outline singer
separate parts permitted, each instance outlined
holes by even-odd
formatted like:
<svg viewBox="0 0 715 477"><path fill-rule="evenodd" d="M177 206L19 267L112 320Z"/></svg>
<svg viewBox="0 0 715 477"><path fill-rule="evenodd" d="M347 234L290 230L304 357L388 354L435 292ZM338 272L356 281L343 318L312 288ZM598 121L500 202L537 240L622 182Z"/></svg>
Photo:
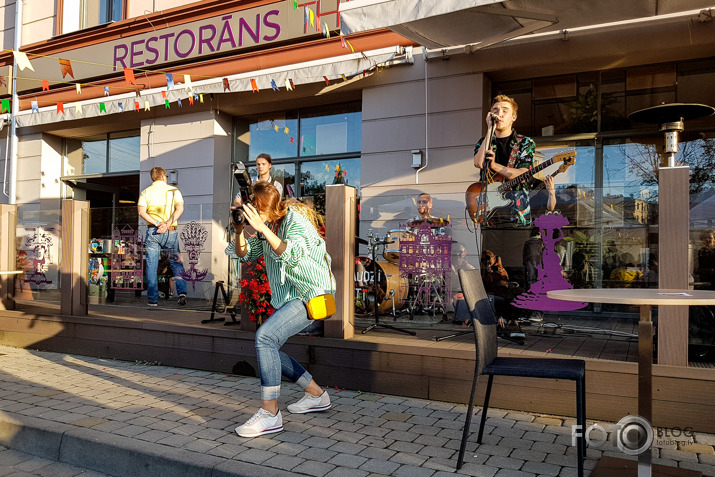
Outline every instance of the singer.
<svg viewBox="0 0 715 477"><path fill-rule="evenodd" d="M483 171L487 183L512 179L528 171L534 164L535 142L530 138L519 134L513 129L513 125L517 118L518 105L514 99L505 95L499 95L494 98L490 111L486 114L487 134L478 141L474 150L474 166ZM510 210L501 212L493 217L493 225L506 224L513 226L531 226L531 212L528 192L533 184L525 182L514 187L511 197L513 201ZM556 204L556 196L552 177L547 177L544 182L548 193L546 210L553 211Z"/></svg>

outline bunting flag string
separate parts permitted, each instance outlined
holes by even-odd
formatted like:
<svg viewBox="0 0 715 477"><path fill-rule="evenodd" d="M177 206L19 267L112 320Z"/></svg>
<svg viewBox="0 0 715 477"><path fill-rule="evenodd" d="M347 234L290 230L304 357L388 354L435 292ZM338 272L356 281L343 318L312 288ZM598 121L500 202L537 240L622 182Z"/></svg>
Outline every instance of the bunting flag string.
<svg viewBox="0 0 715 477"><path fill-rule="evenodd" d="M57 114L64 114L64 104L61 102L57 102Z"/></svg>
<svg viewBox="0 0 715 477"><path fill-rule="evenodd" d="M3 99L1 100L2 108L2 113L9 112L10 110L10 103L9 99Z"/></svg>
<svg viewBox="0 0 715 477"><path fill-rule="evenodd" d="M222 81L223 83L223 88L224 92L229 91L231 91L228 79L225 76Z"/></svg>
<svg viewBox="0 0 715 477"><path fill-rule="evenodd" d="M13 50L13 54L14 58L17 63L18 67L23 71L26 69L31 69L29 70L35 71L28 58L26 53L15 50Z"/></svg>
<svg viewBox="0 0 715 477"><path fill-rule="evenodd" d="M99 105L99 109L100 113L104 112L106 115L107 111L106 106L104 102L100 102Z"/></svg>
<svg viewBox="0 0 715 477"><path fill-rule="evenodd" d="M169 73L166 73L165 77L166 75L167 90L171 90L173 89L175 85L174 84L173 74Z"/></svg>
<svg viewBox="0 0 715 477"><path fill-rule="evenodd" d="M135 111L140 111L140 103L137 101L134 102L135 107Z"/></svg>
<svg viewBox="0 0 715 477"><path fill-rule="evenodd" d="M82 84L78 83L76 85L76 94L80 95L81 93L81 85Z"/></svg>
<svg viewBox="0 0 715 477"><path fill-rule="evenodd" d="M124 104L122 102L118 102L117 104L119 111L123 113L124 111Z"/></svg>
<svg viewBox="0 0 715 477"><path fill-rule="evenodd" d="M109 96L109 90L108 86L105 86L104 89L104 96Z"/></svg>
<svg viewBox="0 0 715 477"><path fill-rule="evenodd" d="M138 87L135 77L134 72L131 68L124 68L124 72L125 80L128 85L133 86L131 85Z"/></svg>
<svg viewBox="0 0 715 477"><path fill-rule="evenodd" d="M250 81L252 92L259 92L259 90L257 84L256 79L252 78L251 77Z"/></svg>
<svg viewBox="0 0 715 477"><path fill-rule="evenodd" d="M31 108L33 113L38 113L39 115L39 107L38 102L37 100L33 100L32 102L31 100Z"/></svg>
<svg viewBox="0 0 715 477"><path fill-rule="evenodd" d="M49 91L49 81L47 80L42 80L42 91Z"/></svg>
<svg viewBox="0 0 715 477"><path fill-rule="evenodd" d="M75 106L75 114L81 116L82 114L82 107L81 103L76 103Z"/></svg>
<svg viewBox="0 0 715 477"><path fill-rule="evenodd" d="M279 91L279 88L276 83L274 79L271 79L270 82L271 88L275 91Z"/></svg>
<svg viewBox="0 0 715 477"><path fill-rule="evenodd" d="M150 104L148 100L145 100L144 106L144 110L146 111L150 111Z"/></svg>
<svg viewBox="0 0 715 477"><path fill-rule="evenodd" d="M170 109L170 103L168 99L165 99L165 109Z"/></svg>
<svg viewBox="0 0 715 477"><path fill-rule="evenodd" d="M70 60L64 59L59 59L59 63L61 71L62 76L63 80L68 73L74 80L73 72Z"/></svg>
<svg viewBox="0 0 715 477"><path fill-rule="evenodd" d="M192 76L188 74L184 74L184 89L189 92L193 92L192 82L191 77Z"/></svg>
<svg viewBox="0 0 715 477"><path fill-rule="evenodd" d="M161 94L163 99L167 99L167 92L165 91L161 91Z"/></svg>

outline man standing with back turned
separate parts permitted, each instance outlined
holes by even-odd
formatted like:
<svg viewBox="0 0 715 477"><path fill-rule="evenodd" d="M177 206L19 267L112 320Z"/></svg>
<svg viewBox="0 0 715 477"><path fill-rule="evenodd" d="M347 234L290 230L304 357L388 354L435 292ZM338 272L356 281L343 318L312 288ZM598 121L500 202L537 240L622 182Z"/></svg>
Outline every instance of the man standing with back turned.
<svg viewBox="0 0 715 477"><path fill-rule="evenodd" d="M145 240L148 307L156 307L159 299L157 269L162 249L168 251L170 263L175 279L175 285L179 298L178 305L186 306L186 283L182 278L184 269L179 257L179 250L178 235L176 231L177 222L184 210L184 202L181 192L175 187L167 184L166 169L157 166L151 169L152 185L142 191L138 201L138 214L147 222L148 226Z"/></svg>

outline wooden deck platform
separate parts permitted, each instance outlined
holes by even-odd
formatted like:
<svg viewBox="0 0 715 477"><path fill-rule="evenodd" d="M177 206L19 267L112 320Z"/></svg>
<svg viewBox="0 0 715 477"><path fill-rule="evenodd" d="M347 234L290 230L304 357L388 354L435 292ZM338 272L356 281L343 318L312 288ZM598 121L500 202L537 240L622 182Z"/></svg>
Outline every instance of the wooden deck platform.
<svg viewBox="0 0 715 477"><path fill-rule="evenodd" d="M200 324L210 316L208 311L167 306L154 309L112 305L90 305L90 314L85 317L59 316L59 305L20 301L14 311L0 311L0 343L5 345L136 361L157 362L168 365L239 374L256 373L254 334L219 322ZM380 321L416 331L416 337L382 328L347 340L302 336L292 337L283 349L308 367L319 383L325 386L462 403L468 402L474 365L474 346L472 333L437 342L436 337L470 329L449 323L384 317ZM587 360L587 414L589 419L614 422L637 411L637 342L635 338L636 322L633 318L605 318L597 322L585 316L560 317L548 315L542 325L524 327L527 335L524 346L499 339L501 355L561 358L578 357ZM715 370L701 367L676 367L655 365L654 370L654 425L690 427L703 432L715 433ZM493 407L561 415L575 415L574 385L570 382L498 377L493 390ZM367 317L355 319L360 332L374 321ZM478 393L477 402L481 402L484 394Z"/></svg>

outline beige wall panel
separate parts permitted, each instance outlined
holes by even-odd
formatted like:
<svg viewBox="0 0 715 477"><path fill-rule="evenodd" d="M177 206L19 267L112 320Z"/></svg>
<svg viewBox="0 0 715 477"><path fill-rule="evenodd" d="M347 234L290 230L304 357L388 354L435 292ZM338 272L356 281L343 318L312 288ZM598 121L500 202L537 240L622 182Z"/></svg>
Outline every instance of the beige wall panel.
<svg viewBox="0 0 715 477"><path fill-rule="evenodd" d="M463 146L471 145L473 147L477 140L481 137L482 109L473 109L431 114L429 116L429 147L433 148Z"/></svg>
<svg viewBox="0 0 715 477"><path fill-rule="evenodd" d="M35 22L41 21L47 19L53 19L55 16L55 4L58 2L43 0L25 0L23 4L23 23L26 28Z"/></svg>
<svg viewBox="0 0 715 477"><path fill-rule="evenodd" d="M473 165L473 145L435 149L430 149L427 167L421 170L416 177L420 184L433 183L440 184L466 180L470 177L476 177L476 170ZM362 179L363 189L374 186L394 186L402 184L415 184L415 169L411 167L412 156L409 150L382 153L362 154ZM423 160L427 157L423 155Z"/></svg>
<svg viewBox="0 0 715 477"><path fill-rule="evenodd" d="M23 45L35 43L51 39L53 37L55 29L55 21L54 17L50 17L23 24L22 41Z"/></svg>
<svg viewBox="0 0 715 477"><path fill-rule="evenodd" d="M35 155L19 155L17 163L17 181L36 180L40 180L40 173L42 165L41 154Z"/></svg>
<svg viewBox="0 0 715 477"><path fill-rule="evenodd" d="M18 156L21 157L36 155L42 155L42 134L31 134L33 135L21 136L18 139Z"/></svg>
<svg viewBox="0 0 715 477"><path fill-rule="evenodd" d="M60 208L60 203L62 184L59 178L62 176L62 157L61 152L62 138L44 133L43 138L41 162L41 187L40 191L42 199L48 199L51 201L45 205L53 208ZM52 199L57 199L56 205L51 203Z"/></svg>
<svg viewBox="0 0 715 477"><path fill-rule="evenodd" d="M184 115L177 115L163 118L153 121L147 120L142 123L142 144L144 145L151 140L155 145L164 142L172 142L179 138L185 140L200 139L213 136L215 115L209 111ZM148 129L153 123L153 138L148 135ZM143 131L146 127L147 132Z"/></svg>
<svg viewBox="0 0 715 477"><path fill-rule="evenodd" d="M383 86L366 89L363 93L363 122L376 119L391 118L414 115L424 115L424 81L412 81L387 84Z"/></svg>
<svg viewBox="0 0 715 477"><path fill-rule="evenodd" d="M159 165L166 168L183 168L192 167L205 164L208 157L213 154L214 139L210 137L199 139L195 139L183 140L179 132L174 141L156 142L151 146L152 155Z"/></svg>
<svg viewBox="0 0 715 477"><path fill-rule="evenodd" d="M23 205L39 201L41 197L40 194L40 190L41 184L39 178L35 180L20 180L18 179L16 187L16 203Z"/></svg>
<svg viewBox="0 0 715 477"><path fill-rule="evenodd" d="M470 74L464 75L433 79L429 79L428 92L429 92L428 101L429 109L430 113L436 112L455 111L479 108L482 108L483 80L483 74Z"/></svg>
<svg viewBox="0 0 715 477"><path fill-rule="evenodd" d="M425 147L424 132L424 115L404 117L371 121L363 121L362 128L362 151L363 155L376 152L405 151L409 152L412 149L421 149Z"/></svg>

